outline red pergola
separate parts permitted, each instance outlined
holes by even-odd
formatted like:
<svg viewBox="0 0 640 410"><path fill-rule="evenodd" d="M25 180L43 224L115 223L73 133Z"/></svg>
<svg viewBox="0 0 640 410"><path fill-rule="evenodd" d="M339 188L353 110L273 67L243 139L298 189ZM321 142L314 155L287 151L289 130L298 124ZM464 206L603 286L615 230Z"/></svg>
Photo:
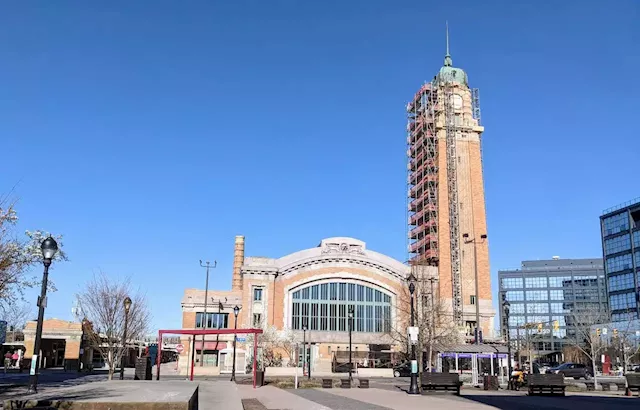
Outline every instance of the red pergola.
<svg viewBox="0 0 640 410"><path fill-rule="evenodd" d="M162 342L164 334L177 334L194 336L194 350L195 348L195 336L199 335L240 334L255 334L254 340L253 369L253 387L256 388L256 367L257 347L258 335L263 333L263 329L204 329L198 330L180 329L178 330L159 330L158 341L157 370L157 376L156 380L159 380L160 376L160 370L162 346ZM191 373L190 380L193 380L194 360L191 360ZM201 348L204 349L204 344Z"/></svg>

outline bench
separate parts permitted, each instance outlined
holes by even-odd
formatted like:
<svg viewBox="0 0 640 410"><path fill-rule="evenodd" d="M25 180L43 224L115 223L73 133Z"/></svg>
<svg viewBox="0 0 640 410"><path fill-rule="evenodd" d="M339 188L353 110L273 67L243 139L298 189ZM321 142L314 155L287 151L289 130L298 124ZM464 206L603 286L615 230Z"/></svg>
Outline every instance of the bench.
<svg viewBox="0 0 640 410"><path fill-rule="evenodd" d="M369 379L359 379L359 388L369 388Z"/></svg>
<svg viewBox="0 0 640 410"><path fill-rule="evenodd" d="M617 387L617 390L620 391L622 391L626 389L626 382L616 382L614 383Z"/></svg>
<svg viewBox="0 0 640 410"><path fill-rule="evenodd" d="M348 379L341 379L341 383L340 387L343 388L351 388L351 383L350 379L346 378Z"/></svg>
<svg viewBox="0 0 640 410"><path fill-rule="evenodd" d="M323 378L322 381L322 388L332 388L333 386L333 381L334 380L330 379Z"/></svg>
<svg viewBox="0 0 640 410"><path fill-rule="evenodd" d="M449 391L455 391L456 395L460 395L460 390L462 383L459 378L459 373L442 373L430 372L428 373L423 373L421 379L421 385L423 390L432 391L440 390Z"/></svg>
<svg viewBox="0 0 640 410"><path fill-rule="evenodd" d="M627 396L631 396L633 391L637 391L639 393L638 395L640 398L640 373L629 373L626 375L627 385L626 390L626 394Z"/></svg>
<svg viewBox="0 0 640 410"><path fill-rule="evenodd" d="M537 395L558 395L565 396L565 388L564 377L559 374L530 374L528 377L528 393L530 396Z"/></svg>

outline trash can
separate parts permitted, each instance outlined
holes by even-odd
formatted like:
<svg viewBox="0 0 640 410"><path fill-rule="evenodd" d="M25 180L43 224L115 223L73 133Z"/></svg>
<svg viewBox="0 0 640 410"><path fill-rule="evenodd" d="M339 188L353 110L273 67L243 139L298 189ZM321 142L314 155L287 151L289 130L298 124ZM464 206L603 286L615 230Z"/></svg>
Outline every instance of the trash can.
<svg viewBox="0 0 640 410"><path fill-rule="evenodd" d="M484 390L497 390L499 389L498 378L497 376L487 375L486 374L483 378L483 386Z"/></svg>
<svg viewBox="0 0 640 410"><path fill-rule="evenodd" d="M134 380L152 380L152 372L151 361L148 356L144 356L136 359L135 369L135 373Z"/></svg>
<svg viewBox="0 0 640 410"><path fill-rule="evenodd" d="M257 370L256 373L256 386L259 387L263 386L264 384L264 374L265 374L264 370Z"/></svg>

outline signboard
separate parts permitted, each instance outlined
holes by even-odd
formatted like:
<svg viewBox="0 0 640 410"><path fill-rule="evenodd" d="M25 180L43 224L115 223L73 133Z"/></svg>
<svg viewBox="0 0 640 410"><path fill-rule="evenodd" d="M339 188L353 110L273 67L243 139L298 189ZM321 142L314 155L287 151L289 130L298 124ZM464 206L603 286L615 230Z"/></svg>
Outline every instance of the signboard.
<svg viewBox="0 0 640 410"><path fill-rule="evenodd" d="M237 336L236 341L240 343L245 343L246 341L246 337L238 337Z"/></svg>
<svg viewBox="0 0 640 410"><path fill-rule="evenodd" d="M7 322L2 320L1 322L0 320L0 344L5 343L6 341Z"/></svg>
<svg viewBox="0 0 640 410"><path fill-rule="evenodd" d="M418 327L408 327L408 336L410 341L413 345L417 344L419 331Z"/></svg>
<svg viewBox="0 0 640 410"><path fill-rule="evenodd" d="M418 365L417 360L411 360L411 373L413 374L417 374L418 372Z"/></svg>
<svg viewBox="0 0 640 410"><path fill-rule="evenodd" d="M30 375L35 375L36 373L36 366L38 358L38 355L34 354L32 357L30 371Z"/></svg>
<svg viewBox="0 0 640 410"><path fill-rule="evenodd" d="M175 348L178 353L182 353L184 350L184 346L181 344L177 344L175 347Z"/></svg>

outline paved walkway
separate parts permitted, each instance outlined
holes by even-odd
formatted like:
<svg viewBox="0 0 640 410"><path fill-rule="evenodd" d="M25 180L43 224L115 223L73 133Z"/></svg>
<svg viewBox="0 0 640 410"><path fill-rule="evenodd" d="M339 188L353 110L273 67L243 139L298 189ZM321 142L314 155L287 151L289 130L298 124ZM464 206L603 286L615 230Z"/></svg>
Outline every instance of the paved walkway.
<svg viewBox="0 0 640 410"><path fill-rule="evenodd" d="M291 393L292 390L285 390L270 386L264 386L260 388L254 389L250 386L244 385L237 385L241 398L256 398L269 410L283 409L294 410L333 410L333 409L296 395Z"/></svg>

